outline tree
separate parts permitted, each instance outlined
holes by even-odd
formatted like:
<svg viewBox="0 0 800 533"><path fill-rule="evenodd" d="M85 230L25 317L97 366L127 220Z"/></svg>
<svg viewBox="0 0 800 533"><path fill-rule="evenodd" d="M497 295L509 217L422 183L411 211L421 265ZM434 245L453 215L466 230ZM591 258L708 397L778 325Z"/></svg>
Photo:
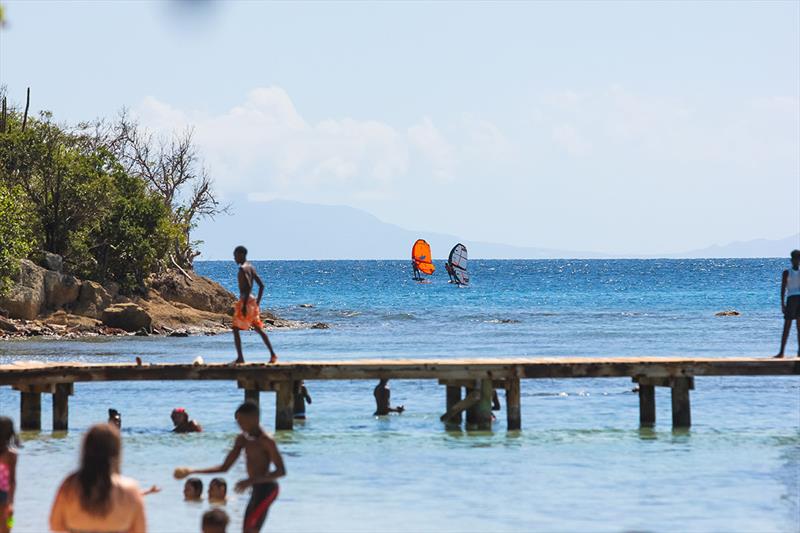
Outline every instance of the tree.
<svg viewBox="0 0 800 533"><path fill-rule="evenodd" d="M196 249L198 242L191 241L191 233L201 219L215 216L228 210L227 206L221 205L213 189L212 181L201 162L194 142L192 129L167 137L158 137L145 130L123 110L115 124L103 133L96 134L95 138L104 143L116 155L126 172L144 179L152 190L158 193L172 214L172 221L181 230L172 243L172 257L180 266L191 268L193 260L199 253Z"/></svg>
<svg viewBox="0 0 800 533"><path fill-rule="evenodd" d="M27 256L31 249L31 239L29 227L29 215L21 190L8 188L0 182L0 295L6 294L18 270L19 264L19 259Z"/></svg>

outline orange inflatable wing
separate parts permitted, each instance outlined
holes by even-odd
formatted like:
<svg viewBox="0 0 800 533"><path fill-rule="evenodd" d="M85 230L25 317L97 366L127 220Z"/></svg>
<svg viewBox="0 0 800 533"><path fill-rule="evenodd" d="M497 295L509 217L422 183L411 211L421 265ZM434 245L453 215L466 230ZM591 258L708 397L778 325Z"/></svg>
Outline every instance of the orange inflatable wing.
<svg viewBox="0 0 800 533"><path fill-rule="evenodd" d="M414 244L412 250L412 260L419 271L425 274L430 275L435 272L435 267L432 262L430 245L424 239L419 239Z"/></svg>

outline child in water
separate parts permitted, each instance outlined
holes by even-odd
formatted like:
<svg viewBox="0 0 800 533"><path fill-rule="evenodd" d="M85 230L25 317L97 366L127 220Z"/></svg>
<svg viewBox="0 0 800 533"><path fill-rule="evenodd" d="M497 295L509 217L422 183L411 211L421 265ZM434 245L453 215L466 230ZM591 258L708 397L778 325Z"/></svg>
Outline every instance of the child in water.
<svg viewBox="0 0 800 533"><path fill-rule="evenodd" d="M193 477L186 480L183 491L185 501L202 501L203 486L203 482L199 478Z"/></svg>
<svg viewBox="0 0 800 533"><path fill-rule="evenodd" d="M216 477L210 481L207 495L209 503L224 505L227 501L227 483L224 478Z"/></svg>
<svg viewBox="0 0 800 533"><path fill-rule="evenodd" d="M13 507L16 488L16 476L17 454L15 447L20 444L11 419L0 415L0 533L9 533L13 525Z"/></svg>
<svg viewBox="0 0 800 533"><path fill-rule="evenodd" d="M264 285L253 266L246 260L247 250L244 246L237 246L234 251L235 262L240 265L237 278L240 292L240 299L235 303L232 325L237 357L233 364L244 363L239 330L247 331L252 328L260 335L270 353L270 363L277 363L277 356L273 349L269 339L263 329L264 325L260 318L260 305L264 289ZM254 281L259 287L257 298L253 299L252 292Z"/></svg>

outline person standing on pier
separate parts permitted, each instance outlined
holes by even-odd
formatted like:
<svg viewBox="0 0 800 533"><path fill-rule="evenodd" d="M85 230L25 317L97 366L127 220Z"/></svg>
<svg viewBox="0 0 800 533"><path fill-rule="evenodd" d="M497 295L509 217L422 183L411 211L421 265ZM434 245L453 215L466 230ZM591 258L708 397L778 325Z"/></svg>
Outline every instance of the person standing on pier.
<svg viewBox="0 0 800 533"><path fill-rule="evenodd" d="M243 527L244 533L255 533L259 531L266 519L270 507L278 496L279 489L277 480L287 474L282 457L275 442L260 425L260 413L258 405L248 400L238 408L235 415L242 432L236 439L233 447L221 465L204 469L177 468L174 473L176 479L182 479L192 474L212 474L226 472L230 469L244 450L246 457L247 478L236 483L235 492L241 493L252 487L251 496L245 514Z"/></svg>
<svg viewBox="0 0 800 533"><path fill-rule="evenodd" d="M798 344L798 357L800 357L800 250L793 250L790 255L791 259L791 268L783 271L781 287L781 307L784 317L784 324L781 341L780 350L776 358L783 358L791 327L792 321L797 322Z"/></svg>
<svg viewBox="0 0 800 533"><path fill-rule="evenodd" d="M390 401L391 392L388 386L388 379L380 379L379 383L375 388L373 392L376 403L376 410L373 416L382 416L387 415L391 412L403 413L405 409L403 405L391 408Z"/></svg>
<svg viewBox="0 0 800 533"><path fill-rule="evenodd" d="M234 312L232 324L235 345L237 352L237 358L233 364L244 363L239 330L247 331L252 328L260 335L270 353L270 363L277 363L277 356L273 349L267 334L263 330L264 326L260 316L260 306L264 289L264 285L252 264L247 261L247 249L243 246L237 246L234 251L234 259L239 266L238 281L240 296L234 307ZM256 299L251 296L254 282L259 286L258 295Z"/></svg>

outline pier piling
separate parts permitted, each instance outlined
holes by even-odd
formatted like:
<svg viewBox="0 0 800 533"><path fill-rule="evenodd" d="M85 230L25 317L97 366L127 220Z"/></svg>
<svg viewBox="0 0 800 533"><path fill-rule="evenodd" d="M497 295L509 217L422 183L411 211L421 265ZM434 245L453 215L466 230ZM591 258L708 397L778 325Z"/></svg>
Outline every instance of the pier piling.
<svg viewBox="0 0 800 533"><path fill-rule="evenodd" d="M41 392L31 392L21 391L20 402L20 424L21 430L41 431Z"/></svg>
<svg viewBox="0 0 800 533"><path fill-rule="evenodd" d="M462 387L454 385L446 385L446 412L449 413L453 411L453 407L462 400ZM452 426L460 426L462 422L462 414L460 410L449 418L444 420L445 423Z"/></svg>
<svg viewBox="0 0 800 533"><path fill-rule="evenodd" d="M294 405L293 382L283 382L277 385L276 395L275 430L293 430L293 425Z"/></svg>
<svg viewBox="0 0 800 533"><path fill-rule="evenodd" d="M517 378L511 378L507 380L506 387L506 397L507 431L521 430L520 380Z"/></svg>
<svg viewBox="0 0 800 533"><path fill-rule="evenodd" d="M639 383L639 407L640 425L646 427L650 427L654 425L656 421L655 392L655 385Z"/></svg>
<svg viewBox="0 0 800 533"><path fill-rule="evenodd" d="M54 431L64 431L68 430L68 425L69 411L68 406L69 398L73 393L73 384L69 383L61 383L55 385L52 397L52 427Z"/></svg>
<svg viewBox="0 0 800 533"><path fill-rule="evenodd" d="M672 418L673 428L689 428L691 424L690 393L689 391L694 389L694 380L690 377L679 377L673 379L671 390Z"/></svg>

